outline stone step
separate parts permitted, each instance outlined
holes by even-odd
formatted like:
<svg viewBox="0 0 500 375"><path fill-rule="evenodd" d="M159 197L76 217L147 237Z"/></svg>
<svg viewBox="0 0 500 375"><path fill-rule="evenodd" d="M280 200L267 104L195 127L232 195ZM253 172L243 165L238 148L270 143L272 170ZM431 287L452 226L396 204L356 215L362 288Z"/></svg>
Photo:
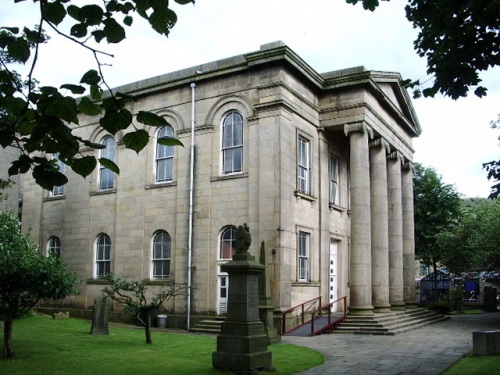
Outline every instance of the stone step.
<svg viewBox="0 0 500 375"><path fill-rule="evenodd" d="M410 310L400 312L389 313L381 314L376 314L372 316L358 316L348 315L348 318L335 327L333 333L336 334L356 334L379 335L393 335L445 320L449 319L449 317L422 309Z"/></svg>
<svg viewBox="0 0 500 375"><path fill-rule="evenodd" d="M196 333L219 334L221 331L221 326L225 319L223 318L215 318L213 319L209 319L203 320L199 322L193 327L192 327L190 331Z"/></svg>

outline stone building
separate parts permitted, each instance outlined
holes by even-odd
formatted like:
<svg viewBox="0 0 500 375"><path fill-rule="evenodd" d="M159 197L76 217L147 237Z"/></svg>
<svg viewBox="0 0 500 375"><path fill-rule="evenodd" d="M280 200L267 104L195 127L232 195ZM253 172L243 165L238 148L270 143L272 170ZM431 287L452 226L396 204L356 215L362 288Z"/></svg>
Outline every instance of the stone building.
<svg viewBox="0 0 500 375"><path fill-rule="evenodd" d="M123 131L112 136L99 128L96 118L82 118L74 133L107 146L104 150L81 149L82 153L110 158L120 166L121 172L117 177L102 165L85 180L68 171L69 183L51 192L43 191L28 177L24 183L23 227L32 227L32 235L45 251L56 251L67 261L67 268L83 280L80 294L66 299L63 305L88 309L105 285L100 275L111 272L122 278L148 280L152 288L163 278L170 277L181 283L192 283L190 298L179 296L169 303L170 316L177 317L178 326L189 326L189 319L223 314L226 310L228 279L219 266L231 258L237 226L247 222L253 239L250 251L257 256L261 240L266 244L273 305L285 309L319 296L326 302L346 295L350 314L362 314L406 308L414 303L414 240L412 182L412 139L420 134L421 130L408 94L399 86L400 74L370 70L360 67L319 74L282 42L264 45L257 51L205 64L126 85L116 90L137 96L127 107L134 115L143 110L153 111L168 120L166 128L147 128L151 142L138 154L123 147ZM168 147L157 144L157 138L172 134L184 143L184 147Z"/></svg>

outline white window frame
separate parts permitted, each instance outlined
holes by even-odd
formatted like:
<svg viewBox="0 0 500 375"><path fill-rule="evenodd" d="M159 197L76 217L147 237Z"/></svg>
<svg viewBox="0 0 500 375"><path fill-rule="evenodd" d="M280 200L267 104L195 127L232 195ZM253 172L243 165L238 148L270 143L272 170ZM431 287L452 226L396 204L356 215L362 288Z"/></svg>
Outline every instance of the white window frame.
<svg viewBox="0 0 500 375"><path fill-rule="evenodd" d="M51 236L53 237L50 237L48 242L47 245L47 255L52 254L58 258L61 256L61 242L59 238L55 236Z"/></svg>
<svg viewBox="0 0 500 375"><path fill-rule="evenodd" d="M309 232L299 230L298 234L297 257L297 280L300 282L310 282L310 259L311 233Z"/></svg>
<svg viewBox="0 0 500 375"><path fill-rule="evenodd" d="M53 158L60 173L65 174L66 172L66 166L59 158L59 153L53 155ZM51 196L54 197L59 196L63 196L64 194L64 185L59 185L61 186L54 186L51 192Z"/></svg>
<svg viewBox="0 0 500 375"><path fill-rule="evenodd" d="M297 139L297 191L304 194L309 195L311 194L311 167L310 163L311 157L311 140L301 135L299 135Z"/></svg>
<svg viewBox="0 0 500 375"><path fill-rule="evenodd" d="M339 158L333 155L330 155L329 166L329 177L330 181L329 194L329 200L331 205L340 206L340 200L339 177Z"/></svg>
<svg viewBox="0 0 500 375"><path fill-rule="evenodd" d="M174 146L165 146L158 143L158 139L165 137L174 137L174 132L173 128L169 124L159 130L156 138L155 167L155 183L162 183L169 182L173 180Z"/></svg>
<svg viewBox="0 0 500 375"><path fill-rule="evenodd" d="M221 173L224 175L239 173L243 172L243 137L244 123L242 115L237 111L232 111L223 118L221 129ZM239 126L239 135L237 131Z"/></svg>
<svg viewBox="0 0 500 375"><path fill-rule="evenodd" d="M110 190L114 188L114 173L110 170L106 168L99 162L99 176L98 180L99 184L99 190ZM108 159L114 162L115 160L116 144L114 138L111 136L107 136L102 139L101 144L106 146L106 148L99 150L99 157Z"/></svg>
<svg viewBox="0 0 500 375"><path fill-rule="evenodd" d="M151 279L165 279L171 277L171 256L172 252L171 245L171 238L169 234L165 230L161 230L156 232L153 238L152 244L151 261ZM162 241L157 241L159 236L165 237ZM156 246L160 246L159 252L160 257L158 255ZM158 272L158 269L161 269L161 272ZM167 271L165 274L165 268Z"/></svg>
<svg viewBox="0 0 500 375"><path fill-rule="evenodd" d="M95 272L94 274L95 278L101 278L107 274L111 273L111 240L108 235L103 233L98 236L95 243ZM100 243L102 239L104 243ZM104 267L104 270L101 269Z"/></svg>

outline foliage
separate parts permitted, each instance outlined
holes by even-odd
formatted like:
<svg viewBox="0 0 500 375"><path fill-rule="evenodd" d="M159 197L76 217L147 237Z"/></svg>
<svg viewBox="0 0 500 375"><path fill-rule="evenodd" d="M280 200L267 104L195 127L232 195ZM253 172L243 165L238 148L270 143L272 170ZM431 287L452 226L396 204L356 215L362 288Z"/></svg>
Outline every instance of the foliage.
<svg viewBox="0 0 500 375"><path fill-rule="evenodd" d="M73 374L84 375L104 374L109 375L137 374L146 375L195 375L199 374L210 375L228 375L228 372L212 368L212 353L216 345L216 335L195 335L183 333L161 332L153 332L156 345L150 347L146 350L140 340L142 333L133 327L127 328L111 325L109 335L89 335L89 321L77 319L54 320L47 316L43 315L19 321L16 327L17 347L24 354L15 360L5 360L0 363L1 373L11 375L38 375L42 374L61 375ZM318 351L295 345L282 343L269 346L273 359L273 364L276 370L272 375L286 375L299 373L307 369L324 363L323 357Z"/></svg>
<svg viewBox="0 0 500 375"><path fill-rule="evenodd" d="M457 273L471 271L476 271L495 270L500 268L500 200L485 201L471 207L464 211L459 223L448 232L442 233L438 241L440 247L444 248L443 255L443 262L450 271Z"/></svg>
<svg viewBox="0 0 500 375"><path fill-rule="evenodd" d="M460 196L453 185L445 184L434 169L423 167L420 163L415 163L414 188L414 207L415 229L415 243L416 257L422 260L424 264L433 266L434 272L438 263L442 261L444 249L440 245L438 239L441 233L448 232L456 226L462 214Z"/></svg>
<svg viewBox="0 0 500 375"><path fill-rule="evenodd" d="M36 182L44 188L50 190L67 182L67 177L59 171L56 164L46 154L59 154L59 159L79 175L86 177L94 170L98 162L95 156L82 153L82 148L99 149L104 146L72 134L79 121L79 115L98 117L100 126L114 136L118 131L133 128L122 139L125 147L138 152L148 144L148 133L134 122L147 126L166 126L166 119L153 113L141 111L134 116L126 107L127 102L136 99L132 96L113 92L105 82L100 57L112 55L92 47L94 42L121 43L126 37L125 27L131 27L134 13L148 21L152 29L166 37L178 19L175 13L170 7L168 0L111 0L97 4L88 4L80 7L67 0L34 0L35 12L39 13L39 24L32 28L0 26L0 144L3 148L14 147L21 151L20 157L13 162L9 170L9 175L31 172ZM63 84L60 88L39 85L34 75L38 54L43 45L50 42L43 28L50 28L59 36L70 40L93 55L96 62L96 68L82 73L79 82ZM100 162L115 173L119 173L119 167L112 161L101 157ZM158 141L165 145L181 145L178 140L167 137ZM24 78L14 69L16 65L28 65L27 74ZM195 3L191 0L174 0L180 4ZM85 95L79 99L73 95ZM69 34L62 31L69 28Z"/></svg>
<svg viewBox="0 0 500 375"><path fill-rule="evenodd" d="M78 282L74 275L65 271L65 267L61 260L53 256L43 256L25 234L21 233L18 220L13 214L0 212L0 312L4 317L4 352L9 357L15 356L12 345L12 329L13 321L27 314L41 299L60 299L74 292L75 287Z"/></svg>
<svg viewBox="0 0 500 375"><path fill-rule="evenodd" d="M420 81L407 80L402 83L409 87L416 88L414 92L415 96L423 95L432 97L439 92L454 99L467 96L470 88L475 87L474 93L479 97L486 95L487 88L481 85L479 73L500 65L500 56L498 52L500 45L500 0L475 0L467 1L445 0L436 1L432 0L408 0L406 7L406 17L413 27L419 30L417 38L414 42L414 48L419 56L427 59L427 72L433 79L431 86L420 91ZM356 4L360 1L365 9L374 10L380 5L379 0L346 0L347 3Z"/></svg>
<svg viewBox="0 0 500 375"><path fill-rule="evenodd" d="M439 301L441 302L437 302L429 304L426 308L429 310L435 311L436 312L440 314L448 314L451 312L451 308L448 302L444 301Z"/></svg>
<svg viewBox="0 0 500 375"><path fill-rule="evenodd" d="M494 185L491 187L491 191L488 197L490 199L494 199L500 197L500 160L494 160L483 164L483 169L487 170L487 176L488 180L492 181ZM491 128L496 129L500 129L500 115L498 115L498 118L490 123ZM497 139L500 140L500 135Z"/></svg>
<svg viewBox="0 0 500 375"><path fill-rule="evenodd" d="M104 294L113 300L122 304L124 311L132 314L139 318L144 317L145 332L147 345L152 343L151 334L151 316L152 312L157 312L164 309L164 305L169 299L178 295L183 294L184 287L179 284L176 284L174 280L168 279L164 280L159 287L158 291L154 293L149 301L146 293L147 287L145 283L140 281L127 281L119 278L113 275L107 275L105 278L112 283L111 287L106 287L103 291Z"/></svg>

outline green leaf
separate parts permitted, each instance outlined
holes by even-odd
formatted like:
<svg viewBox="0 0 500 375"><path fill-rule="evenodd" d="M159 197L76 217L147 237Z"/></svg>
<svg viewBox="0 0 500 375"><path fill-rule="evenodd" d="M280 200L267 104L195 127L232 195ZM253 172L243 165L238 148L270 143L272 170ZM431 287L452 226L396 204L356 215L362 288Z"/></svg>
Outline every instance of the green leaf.
<svg viewBox="0 0 500 375"><path fill-rule="evenodd" d="M95 104L92 100L87 97L82 97L78 106L78 109L84 114L90 116L96 116L100 114L101 114L101 107L97 104Z"/></svg>
<svg viewBox="0 0 500 375"><path fill-rule="evenodd" d="M117 174L121 173L119 168L112 160L105 158L99 158L99 163L104 167L108 169Z"/></svg>
<svg viewBox="0 0 500 375"><path fill-rule="evenodd" d="M149 21L154 30L161 34L168 36L171 28L176 24L177 20L177 16L175 12L168 8L164 7L153 12L149 17Z"/></svg>
<svg viewBox="0 0 500 375"><path fill-rule="evenodd" d="M71 166L72 170L79 175L83 177L90 175L97 165L97 161L95 157L93 156L85 156L82 158L75 158Z"/></svg>
<svg viewBox="0 0 500 375"><path fill-rule="evenodd" d="M134 132L128 133L123 136L122 140L127 148L134 150L138 153L145 147L146 147L149 141L149 133L145 130L141 129Z"/></svg>
<svg viewBox="0 0 500 375"><path fill-rule="evenodd" d="M45 115L58 117L68 122L72 122L78 125L78 120L77 116L78 110L75 98L69 97L64 97L60 98L56 98L46 103Z"/></svg>
<svg viewBox="0 0 500 375"><path fill-rule="evenodd" d="M21 38L16 38L7 45L7 50L10 56L14 59L23 63L24 63L29 59L30 55L30 49L27 41Z"/></svg>
<svg viewBox="0 0 500 375"><path fill-rule="evenodd" d="M88 147L95 149L105 149L106 147L105 145L98 143L94 143L90 141L86 140L82 140L82 143Z"/></svg>
<svg viewBox="0 0 500 375"><path fill-rule="evenodd" d="M68 181L67 177L62 173L58 171L52 170L47 168L47 165L43 164L44 165L38 165L34 168L33 172L33 176L37 184L43 188L47 190L52 190L54 186L60 186L66 184Z"/></svg>
<svg viewBox="0 0 500 375"><path fill-rule="evenodd" d="M67 14L65 9L63 5L59 2L54 2L52 3L46 3L43 7L43 12L44 18L45 18L52 23L56 24L57 25L62 22L66 15Z"/></svg>
<svg viewBox="0 0 500 375"><path fill-rule="evenodd" d="M70 90L73 94L82 94L85 92L85 88L83 86L70 84L65 84L61 86L61 89L66 89Z"/></svg>
<svg viewBox="0 0 500 375"><path fill-rule="evenodd" d="M79 12L79 15L85 18L85 23L88 25L99 25L102 21L104 14L104 12L101 7L95 4L89 4L91 5L86 5L81 8Z"/></svg>
<svg viewBox="0 0 500 375"><path fill-rule="evenodd" d="M132 114L126 109L122 109L118 111L111 111L107 112L100 120L100 125L106 130L113 135L120 130L126 129L132 122Z"/></svg>
<svg viewBox="0 0 500 375"><path fill-rule="evenodd" d="M113 18L109 18L104 21L103 22L105 26L103 30L106 35L106 40L110 43L118 43L125 39L125 31L122 26L117 23Z"/></svg>
<svg viewBox="0 0 500 375"><path fill-rule="evenodd" d="M129 16L125 16L127 17L124 17L123 23L128 26L131 26L133 22L133 17Z"/></svg>
<svg viewBox="0 0 500 375"><path fill-rule="evenodd" d="M86 36L88 31L87 29L87 25L83 23L79 23L74 25L73 25L70 30L70 34L76 38L82 38Z"/></svg>
<svg viewBox="0 0 500 375"><path fill-rule="evenodd" d="M13 115L18 117L26 106L26 101L20 97L6 96L4 99L3 104L3 108Z"/></svg>
<svg viewBox="0 0 500 375"><path fill-rule="evenodd" d="M160 127L168 124L166 120L162 117L151 112L147 111L139 111L137 115L137 121L145 125Z"/></svg>
<svg viewBox="0 0 500 375"><path fill-rule="evenodd" d="M162 137L157 139L157 143L162 145L165 146L180 146L184 147L183 143L179 140L173 137Z"/></svg>
<svg viewBox="0 0 500 375"><path fill-rule="evenodd" d="M95 100L99 100L101 99L103 94L103 90L97 84L93 84L90 88L90 92L91 98Z"/></svg>
<svg viewBox="0 0 500 375"><path fill-rule="evenodd" d="M80 83L91 85L95 85L99 83L101 80L101 78L96 70L92 69L88 71L81 77Z"/></svg>
<svg viewBox="0 0 500 375"><path fill-rule="evenodd" d="M485 87L479 86L481 87L476 88L474 92L474 94L480 98L481 98L487 94L487 89Z"/></svg>
<svg viewBox="0 0 500 375"><path fill-rule="evenodd" d="M14 34L18 34L20 30L18 27L7 27L3 26L5 27L0 27L0 30L6 30Z"/></svg>
<svg viewBox="0 0 500 375"><path fill-rule="evenodd" d="M184 5L191 3L193 3L194 5L195 1L193 0L175 0L175 2L179 4Z"/></svg>
<svg viewBox="0 0 500 375"><path fill-rule="evenodd" d="M72 4L67 7L67 13L74 19L80 22L82 22L84 21L84 17L81 16L79 12L80 10L80 8L79 7Z"/></svg>

